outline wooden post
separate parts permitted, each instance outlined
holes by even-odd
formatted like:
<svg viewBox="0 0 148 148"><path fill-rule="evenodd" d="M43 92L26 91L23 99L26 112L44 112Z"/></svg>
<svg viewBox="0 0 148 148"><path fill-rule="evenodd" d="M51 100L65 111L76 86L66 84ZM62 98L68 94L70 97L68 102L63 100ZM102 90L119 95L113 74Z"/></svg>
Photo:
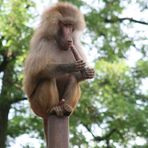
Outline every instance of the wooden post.
<svg viewBox="0 0 148 148"><path fill-rule="evenodd" d="M50 115L48 118L48 141L47 139L48 143L47 141L48 145L48 148L68 148L69 142L69 118L67 117L58 117L54 115Z"/></svg>

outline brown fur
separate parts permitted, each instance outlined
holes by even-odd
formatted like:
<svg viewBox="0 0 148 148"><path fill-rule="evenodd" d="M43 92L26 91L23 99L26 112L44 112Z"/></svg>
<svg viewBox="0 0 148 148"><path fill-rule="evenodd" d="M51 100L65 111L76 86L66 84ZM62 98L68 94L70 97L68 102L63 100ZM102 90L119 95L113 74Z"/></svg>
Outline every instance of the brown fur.
<svg viewBox="0 0 148 148"><path fill-rule="evenodd" d="M67 22L66 21L72 22L76 32L73 33L74 43L76 48L79 49L78 52L85 62L85 57L80 47L78 32L82 31L84 29L85 25L84 17L76 7L71 4L67 3L59 3L54 6L48 9L43 13L41 22L39 26L36 30L32 38L30 46L30 51L25 63L25 71L24 88L25 92L28 96L31 107L36 114L44 118L47 118L48 112L55 106L59 103L63 96L63 91L65 91L65 96L69 99L65 101L70 107L75 108L76 105L80 97L80 89L79 82L73 74L67 73L63 71L58 75L54 64L67 64L75 62L75 58L70 50L66 51L60 50L55 39L58 33L59 26L58 22L61 21Z"/></svg>

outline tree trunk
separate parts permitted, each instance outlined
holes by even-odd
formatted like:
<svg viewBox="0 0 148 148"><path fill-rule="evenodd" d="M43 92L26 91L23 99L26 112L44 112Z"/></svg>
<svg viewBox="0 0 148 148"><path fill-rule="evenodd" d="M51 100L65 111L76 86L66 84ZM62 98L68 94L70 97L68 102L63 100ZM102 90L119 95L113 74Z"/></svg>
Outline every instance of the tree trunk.
<svg viewBox="0 0 148 148"><path fill-rule="evenodd" d="M7 134L8 120L8 112L9 114L10 105L0 105L0 148L6 148L6 140Z"/></svg>

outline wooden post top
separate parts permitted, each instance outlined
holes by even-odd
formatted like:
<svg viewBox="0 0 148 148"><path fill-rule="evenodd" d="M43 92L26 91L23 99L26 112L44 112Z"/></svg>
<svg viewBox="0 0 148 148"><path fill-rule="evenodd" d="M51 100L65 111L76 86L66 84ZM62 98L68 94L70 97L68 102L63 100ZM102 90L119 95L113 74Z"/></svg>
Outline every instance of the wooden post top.
<svg viewBox="0 0 148 148"><path fill-rule="evenodd" d="M69 142L69 117L58 117L54 115L50 115L48 118L48 138L47 142L48 148L68 148Z"/></svg>

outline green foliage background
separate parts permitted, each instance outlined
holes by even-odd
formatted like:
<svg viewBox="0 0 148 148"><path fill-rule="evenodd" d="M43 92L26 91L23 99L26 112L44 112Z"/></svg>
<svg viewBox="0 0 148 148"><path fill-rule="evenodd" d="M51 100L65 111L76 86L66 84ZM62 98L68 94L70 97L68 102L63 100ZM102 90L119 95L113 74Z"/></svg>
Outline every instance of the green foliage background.
<svg viewBox="0 0 148 148"><path fill-rule="evenodd" d="M74 1L68 0L85 11L85 15L87 26L84 36L89 38L91 43L89 44L82 40L84 47L88 49L90 53L97 49L94 59L96 74L95 79L82 83L82 96L77 108L70 120L70 147L79 148L98 148L121 147L144 148L148 147L148 143L147 139L148 135L148 91L143 91L142 86L143 82L147 81L148 77L148 46L144 42L148 40L148 36L141 36L142 29L139 27L133 38L123 30L125 29L135 28L135 24L141 24L141 26L148 26L148 20L143 19L137 20L134 18L125 18L121 17L122 12L130 5L135 2L138 5L140 10L144 13L147 9L148 5L146 0L136 0L138 1L129 0L125 2L118 0L96 0L91 2L99 5L94 6L89 5L86 1L76 0ZM42 121L31 112L29 108L29 105L22 90L23 72L23 64L29 48L29 43L33 30L33 21L37 17L35 1L27 0L0 0L0 148L10 147L11 143L15 141L17 137L24 134L28 134L28 136L37 138L40 143L40 147L45 147L42 124ZM142 55L136 62L134 66L127 65L127 54L132 48ZM136 137L144 139L145 141L142 146L138 145L136 142ZM22 146L27 148L32 147L30 143ZM129 143L133 140L133 144Z"/></svg>

